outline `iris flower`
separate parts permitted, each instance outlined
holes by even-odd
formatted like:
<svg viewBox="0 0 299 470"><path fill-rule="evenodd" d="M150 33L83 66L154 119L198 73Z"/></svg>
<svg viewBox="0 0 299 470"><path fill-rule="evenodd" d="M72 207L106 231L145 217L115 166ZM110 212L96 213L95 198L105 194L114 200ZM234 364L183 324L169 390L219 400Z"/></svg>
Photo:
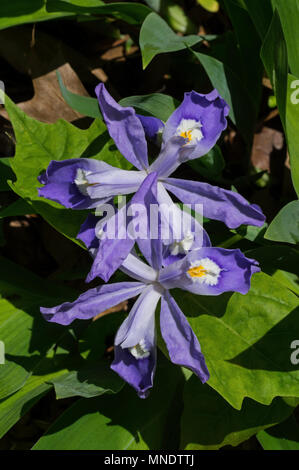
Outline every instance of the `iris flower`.
<svg viewBox="0 0 299 470"><path fill-rule="evenodd" d="M170 204L169 191L185 204L202 204L204 217L222 221L230 228L235 228L243 224L262 226L265 218L259 206L249 203L240 194L201 182L174 178L169 177L182 162L203 156L213 147L227 125L228 106L215 90L206 95L192 91L185 94L183 102L172 114L165 124L156 118L137 116L133 108L120 106L110 95L103 84L96 86L96 92L103 117L110 135L121 153L138 170L121 170L101 161L82 158L51 162L47 170L39 179L45 186L39 189L39 195L58 202L68 208L77 209L95 208L111 200L114 196L132 194L134 201L142 200L144 196L142 188L151 174L156 173L158 180L158 189L157 198L158 204ZM98 275L107 281L131 250L131 245L126 241L115 239L113 245L111 240L104 240L99 247L97 269L93 269L88 276L89 281ZM146 135L154 138L159 130L162 132L161 152L153 163L149 166ZM105 262L109 250L109 265Z"/></svg>
<svg viewBox="0 0 299 470"><path fill-rule="evenodd" d="M107 284L89 290L79 296L73 303L67 302L52 308L40 308L46 321L67 325L76 319L89 319L101 312L131 298L138 296L129 314L120 327L115 337L114 346L115 355L111 368L133 387L141 398L145 398L153 384L157 355L157 344L155 322L155 312L160 300L160 330L171 360L175 364L188 368L197 375L203 384L208 380L209 374L199 342L182 311L170 293L173 288L182 289L198 295L218 295L231 290L245 295L249 289L252 274L260 270L256 261L245 257L238 248L231 250L206 246L192 250L182 257L174 257L173 262L169 262L168 254L160 238L139 240L139 247L147 263L132 252L124 260L120 269L136 281ZM99 241L95 237L94 230L85 230L85 242L90 249L94 249ZM152 202L155 197L155 184L154 179L147 193Z"/></svg>

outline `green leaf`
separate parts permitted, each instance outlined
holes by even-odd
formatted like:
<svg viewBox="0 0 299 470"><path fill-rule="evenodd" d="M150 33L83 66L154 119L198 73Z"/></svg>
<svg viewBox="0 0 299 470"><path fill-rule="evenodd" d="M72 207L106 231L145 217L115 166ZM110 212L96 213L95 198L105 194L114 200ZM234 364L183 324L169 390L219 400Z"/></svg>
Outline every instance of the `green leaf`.
<svg viewBox="0 0 299 470"><path fill-rule="evenodd" d="M249 147L251 146L256 117L256 111L251 98L241 79L239 77L228 65L213 57L202 53L196 52L192 50L193 54L199 61L205 70L213 86L218 90L220 94L230 106L230 117L237 126L242 134Z"/></svg>
<svg viewBox="0 0 299 470"><path fill-rule="evenodd" d="M256 109L256 116L259 111L262 88L262 83L263 65L258 53L261 47L261 41L249 14L243 7L243 2L236 3L236 0L224 0L225 6L233 26L233 31L235 35L238 48L239 56L240 66L237 66L238 74L242 75L242 79ZM250 41L247 40L250 36Z"/></svg>
<svg viewBox="0 0 299 470"><path fill-rule="evenodd" d="M125 21L131 24L141 24L151 11L148 7L140 3L126 2L119 2L106 4L99 0L47 0L47 12L67 12L73 14L102 15L112 16Z"/></svg>
<svg viewBox="0 0 299 470"><path fill-rule="evenodd" d="M268 31L263 43L261 51L261 57L264 63L269 79L270 79L275 92L278 107L283 124L285 124L286 114L287 81L288 71L288 64L287 51L279 17L276 10L275 12Z"/></svg>
<svg viewBox="0 0 299 470"><path fill-rule="evenodd" d="M6 96L5 105L13 126L16 138L16 153L11 162L11 166L17 177L17 181L10 187L20 196L32 204L34 210L59 231L72 240L81 245L76 238L79 228L86 217L86 211L77 211L63 208L60 204L38 197L37 188L41 186L37 178L48 166L51 160L61 160L69 158L91 157L106 161L111 165L127 169L132 166L121 155L115 147L107 132L105 124L99 120L95 120L88 130L79 129L66 121L60 120L53 124L46 124L29 117L14 104L10 99Z"/></svg>
<svg viewBox="0 0 299 470"><path fill-rule="evenodd" d="M291 170L293 185L299 197L299 136L297 130L297 125L299 117L298 94L298 88L299 82L297 77L288 73L288 54L281 24L277 11L275 11L270 27L262 47L261 54L268 75L270 79L276 95L277 104L286 135L291 164Z"/></svg>
<svg viewBox="0 0 299 470"><path fill-rule="evenodd" d="M188 162L191 167L197 172L207 178L213 179L219 177L221 173L225 166L225 162L220 148L217 145L208 152L209 153L198 159L192 160Z"/></svg>
<svg viewBox="0 0 299 470"><path fill-rule="evenodd" d="M197 0L197 3L203 7L205 9L210 12L215 13L219 11L219 5L218 1L214 0Z"/></svg>
<svg viewBox="0 0 299 470"><path fill-rule="evenodd" d="M292 364L290 359L292 351L290 344L299 336L298 314L299 310L299 300L297 296L270 277L262 273L253 275L250 291L246 296L236 293L229 298L227 294L216 299L208 298L204 310L201 297L188 294L182 295L177 299L184 313L189 316L190 323L202 347L210 374L208 384L218 392L236 409L241 409L243 398L248 397L260 403L267 405L277 396L290 397L298 397L299 368ZM199 315L207 310L210 315Z"/></svg>
<svg viewBox="0 0 299 470"><path fill-rule="evenodd" d="M65 355L61 355L61 357L57 357L53 360L50 361L45 359L40 363L38 368L34 374L30 376L24 386L15 393L11 395L7 398L0 401L0 438L23 416L29 411L32 406L51 390L52 386L49 382L57 377L67 373L66 365L67 363L67 359Z"/></svg>
<svg viewBox="0 0 299 470"><path fill-rule="evenodd" d="M23 386L33 370L52 347L55 342L62 334L64 330L61 326L46 323L39 311L39 306L44 303L54 303L58 300L62 300L66 296L73 299L77 293L71 289L40 278L26 269L2 257L0 258L0 287L2 296L8 296L8 300L0 299L0 339L5 345L5 364L0 366L0 380L1 384L0 399L13 393Z"/></svg>
<svg viewBox="0 0 299 470"><path fill-rule="evenodd" d="M64 12L60 11L54 12L48 12L46 8L46 0L15 0L12 2L2 1L0 5L0 30L7 28L17 25L21 24L30 23L54 19L69 16L74 14L70 12Z"/></svg>
<svg viewBox="0 0 299 470"><path fill-rule="evenodd" d="M200 36L192 35L182 37L175 34L174 32L160 16L153 12L147 17L142 25L140 32L140 37L139 41L142 55L143 68L145 69L155 56L161 53L172 52L179 51L198 43L203 40Z"/></svg>
<svg viewBox="0 0 299 470"><path fill-rule="evenodd" d="M299 426L297 422L295 417L293 415L285 421L271 428L266 431L262 431L258 433L256 437L262 446L264 450L299 450Z"/></svg>
<svg viewBox="0 0 299 470"><path fill-rule="evenodd" d="M109 361L105 360L99 360L95 363L87 363L75 370L68 373L51 381L55 388L56 396L57 399L65 398L75 396L89 398L101 395L105 393L118 393L125 383L111 370Z"/></svg>
<svg viewBox="0 0 299 470"><path fill-rule="evenodd" d="M167 443L171 428L173 413L176 417L178 402L176 391L179 383L183 378L180 369L170 364L162 358L158 358L159 362L155 386L147 400L140 399L132 388L127 386L117 395L104 395L100 397L79 400L64 413L49 429L33 448L35 450L102 450L136 450L163 449L167 448Z"/></svg>
<svg viewBox="0 0 299 470"><path fill-rule="evenodd" d="M288 77L287 98L286 119L286 123L285 128L290 159L291 165L291 171L293 184L296 191L298 198L299 196L299 136L298 132L299 112L299 103L298 94L299 82L298 78L294 76L289 74Z"/></svg>
<svg viewBox="0 0 299 470"><path fill-rule="evenodd" d="M299 243L299 200L288 203L285 207L283 207L271 223L267 230L264 237L270 240L290 243L294 244Z"/></svg>
<svg viewBox="0 0 299 470"><path fill-rule="evenodd" d="M96 118L102 119L102 114L101 114L98 102L96 98L89 97L76 94L68 90L65 86L58 70L56 73L59 84L63 97L69 106L83 115L91 117Z"/></svg>
<svg viewBox="0 0 299 470"><path fill-rule="evenodd" d="M158 93L153 94L127 97L118 102L123 106L130 106L134 107L136 111L140 113L140 114L151 115L160 119L163 121L167 121L168 117L174 112L179 103L175 99L170 96Z"/></svg>
<svg viewBox="0 0 299 470"><path fill-rule="evenodd" d="M288 60L291 71L292 74L299 77L299 41L297 36L295 32L297 31L299 19L299 0L274 0L274 4L277 9L282 25L283 31L287 46L288 56Z"/></svg>
<svg viewBox="0 0 299 470"><path fill-rule="evenodd" d="M259 431L280 422L292 413L293 408L289 406L281 399L275 399L270 406L261 405L251 400L247 399L243 402L242 410L238 411L231 407L219 394L206 384L202 385L199 379L193 374L186 384L184 390L184 407L181 424L181 449L194 450L215 450L227 445L235 446L248 439Z"/></svg>
<svg viewBox="0 0 299 470"><path fill-rule="evenodd" d="M246 252L246 256L256 259L260 264L262 271L269 275L278 282L279 282L299 295L299 273L298 269L299 261L299 253L291 247L285 246L265 246Z"/></svg>
<svg viewBox="0 0 299 470"><path fill-rule="evenodd" d="M19 199L14 202L8 206L0 210L0 218L15 216L19 216L29 214L35 213L35 212L31 205L29 205L26 201L22 199Z"/></svg>
<svg viewBox="0 0 299 470"><path fill-rule="evenodd" d="M257 30L262 40L263 40L267 32L271 22L273 11L272 7L271 0L243 0Z"/></svg>

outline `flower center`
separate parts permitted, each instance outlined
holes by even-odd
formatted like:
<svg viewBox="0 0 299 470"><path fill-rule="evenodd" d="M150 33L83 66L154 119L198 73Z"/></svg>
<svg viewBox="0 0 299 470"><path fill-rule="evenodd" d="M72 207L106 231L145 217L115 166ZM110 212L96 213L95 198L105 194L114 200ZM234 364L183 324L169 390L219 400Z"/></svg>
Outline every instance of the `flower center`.
<svg viewBox="0 0 299 470"><path fill-rule="evenodd" d="M76 176L74 181L77 187L82 194L86 196L88 195L87 190L87 186L88 188L89 184L87 177L91 174L91 171L87 171L80 168L78 168L77 171Z"/></svg>
<svg viewBox="0 0 299 470"><path fill-rule="evenodd" d="M100 183L89 183L88 179L86 178L92 173L91 171L87 171L80 168L77 171L76 176L74 182L76 185L78 189L84 196L88 196L87 188L90 186L94 186Z"/></svg>
<svg viewBox="0 0 299 470"><path fill-rule="evenodd" d="M176 135L178 135L188 140L189 141L185 144L187 145L191 144L195 144L200 141L203 137L203 134L201 130L202 125L200 121L198 121L191 119L182 119L180 122L179 126L178 126Z"/></svg>
<svg viewBox="0 0 299 470"><path fill-rule="evenodd" d="M129 349L130 353L137 359L143 359L149 357L150 353L149 349L147 347L144 339L141 339L139 343Z"/></svg>
<svg viewBox="0 0 299 470"><path fill-rule="evenodd" d="M192 263L187 271L187 275L193 282L197 282L202 284L213 285L217 285L218 283L220 273L222 270L215 262L208 258L203 258Z"/></svg>

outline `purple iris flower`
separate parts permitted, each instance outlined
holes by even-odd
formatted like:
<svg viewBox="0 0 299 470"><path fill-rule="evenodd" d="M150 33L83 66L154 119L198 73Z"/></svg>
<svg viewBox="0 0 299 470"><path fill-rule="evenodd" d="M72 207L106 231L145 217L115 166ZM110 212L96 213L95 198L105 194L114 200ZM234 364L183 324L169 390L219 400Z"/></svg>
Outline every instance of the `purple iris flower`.
<svg viewBox="0 0 299 470"><path fill-rule="evenodd" d="M103 117L110 135L121 153L138 170L130 171L122 170L100 161L82 158L62 161L52 161L40 180L45 186L39 189L39 195L59 202L66 207L76 209L96 208L117 195L135 194L129 203L145 201L147 188L151 181L151 177L155 174L158 182L157 204L169 204L169 191L185 204L202 204L204 217L223 221L230 228L235 228L243 224L261 226L266 219L259 206L247 202L240 194L201 182L170 178L171 174L182 162L203 156L213 147L227 125L228 106L216 90L206 95L194 92L186 93L183 102L172 114L164 125L160 120L150 117L138 117L133 108L120 106L110 95L103 84L96 86L96 92ZM126 240L103 240L98 251L98 265L101 269L90 273L88 281L98 275L107 281L131 250L132 244ZM149 166L145 132L154 139L158 131L162 131L162 141L161 152L155 161ZM109 266L105 261L109 251Z"/></svg>
<svg viewBox="0 0 299 470"><path fill-rule="evenodd" d="M145 240L143 247L143 253L147 259L152 261L147 264L131 252L124 261L121 269L137 281L108 284L88 290L72 303L67 302L52 308L41 308L41 312L47 321L68 325L75 319L90 319L100 312L114 306L127 299L138 296L129 314L120 327L115 338L115 355L111 368L133 387L141 398L145 398L153 384L157 358L155 319L156 307L161 300L160 315L160 330L171 360L175 364L188 368L196 374L204 384L208 379L209 374L199 342L183 313L168 290L175 288L180 288L198 295L218 295L227 291L233 291L245 294L249 291L252 274L260 270L256 261L245 257L240 251L209 247L204 247L191 251L183 258L166 265L164 258L161 240Z"/></svg>

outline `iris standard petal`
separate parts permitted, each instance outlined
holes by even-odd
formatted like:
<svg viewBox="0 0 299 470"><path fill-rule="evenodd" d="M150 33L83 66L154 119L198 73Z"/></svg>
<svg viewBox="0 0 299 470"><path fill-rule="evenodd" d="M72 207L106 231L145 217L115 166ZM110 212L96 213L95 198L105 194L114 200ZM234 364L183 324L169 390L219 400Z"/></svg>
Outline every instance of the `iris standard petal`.
<svg viewBox="0 0 299 470"><path fill-rule="evenodd" d="M166 122L163 134L163 143L166 144L172 136L179 135L186 138L187 141L183 148L183 152L182 157L183 161L200 157L206 154L216 143L222 132L227 126L227 122L226 117L229 112L229 108L226 102L220 96L216 89L206 95L193 91L185 93L183 102L172 114Z"/></svg>
<svg viewBox="0 0 299 470"><path fill-rule="evenodd" d="M101 83L96 87L95 91L103 117L108 129L110 135L114 141L117 147L124 157L137 168L141 170L148 168L147 145L145 137L144 129L133 108L120 106L111 96L106 89L103 83Z"/></svg>
<svg viewBox="0 0 299 470"><path fill-rule="evenodd" d="M184 257L188 251L204 246L210 246L211 243L208 235L199 221L197 220L187 211L188 206L184 212L172 200L165 188L163 183L158 182L158 194L157 198L161 215L161 236L163 244L163 264L164 266L172 263Z"/></svg>
<svg viewBox="0 0 299 470"><path fill-rule="evenodd" d="M203 204L203 215L208 218L218 220L223 222L230 228L236 228L243 224L258 226L262 226L265 221L265 217L260 207L255 204L251 204L242 196L238 193L205 183L171 178L166 178L163 183L165 187L184 203L189 204Z"/></svg>
<svg viewBox="0 0 299 470"><path fill-rule="evenodd" d="M51 161L46 171L38 180L46 186L38 189L39 196L58 202L68 208L77 209L85 209L97 207L102 202L108 201L106 196L99 198L91 199L85 190L85 175L109 170L114 168L105 162L92 159L80 158L76 159L69 159L61 161Z"/></svg>
<svg viewBox="0 0 299 470"><path fill-rule="evenodd" d="M46 320L50 322L54 322L63 325L67 325L76 319L82 319L87 320L108 309L132 297L134 297L141 293L144 289L144 284L137 282L123 282L109 285L105 285L95 288L89 290L80 295L74 302L66 302L57 306L49 308L41 307L40 310Z"/></svg>
<svg viewBox="0 0 299 470"><path fill-rule="evenodd" d="M155 117L136 114L136 115L139 119L144 129L145 134L147 138L148 138L156 143L158 143L158 136L160 132L161 134L164 128L164 122L159 119Z"/></svg>
<svg viewBox="0 0 299 470"><path fill-rule="evenodd" d="M159 155L155 160L150 167L150 171L156 171L159 177L164 177L168 176L176 170L176 169L182 162L181 156L182 148L185 142L185 139L179 136L174 136L168 141L166 143Z"/></svg>
<svg viewBox="0 0 299 470"><path fill-rule="evenodd" d="M87 283L99 275L106 283L113 273L119 268L134 246L135 240L138 236L130 231L131 228L132 216L127 217L128 212L130 212L130 208L136 207L143 208L138 218L138 225L143 231L147 223L146 197L148 193L152 191L152 186L156 184L157 176L155 173L151 173L143 182L138 190L127 205L121 208L110 220L110 226L114 227L111 238L105 238L101 240L91 269L86 279Z"/></svg>
<svg viewBox="0 0 299 470"><path fill-rule="evenodd" d="M159 206L157 196L157 174L156 177L152 178L152 182L149 189L146 193L142 202L146 209L146 217L147 219L146 224L143 228L143 235L137 238L137 243L140 250L151 267L158 271L162 265L162 252L161 229L161 215L159 211Z"/></svg>
<svg viewBox="0 0 299 470"><path fill-rule="evenodd" d="M160 271L159 281L166 289L176 288L180 288L199 295L219 295L225 292L238 292L245 295L250 289L251 276L255 273L261 271L256 260L248 258L238 249L228 249L208 247L192 251L182 260L167 267Z"/></svg>
<svg viewBox="0 0 299 470"><path fill-rule="evenodd" d="M202 383L206 382L209 378L209 374L199 342L183 313L171 295L167 291L161 300L161 308L160 319L161 333L167 347L171 361L175 364L191 369L200 379Z"/></svg>
<svg viewBox="0 0 299 470"><path fill-rule="evenodd" d="M129 254L121 266L120 269L131 277L139 281L147 283L150 282L155 282L158 276L158 272L150 266L142 261L139 257L131 253Z"/></svg>

